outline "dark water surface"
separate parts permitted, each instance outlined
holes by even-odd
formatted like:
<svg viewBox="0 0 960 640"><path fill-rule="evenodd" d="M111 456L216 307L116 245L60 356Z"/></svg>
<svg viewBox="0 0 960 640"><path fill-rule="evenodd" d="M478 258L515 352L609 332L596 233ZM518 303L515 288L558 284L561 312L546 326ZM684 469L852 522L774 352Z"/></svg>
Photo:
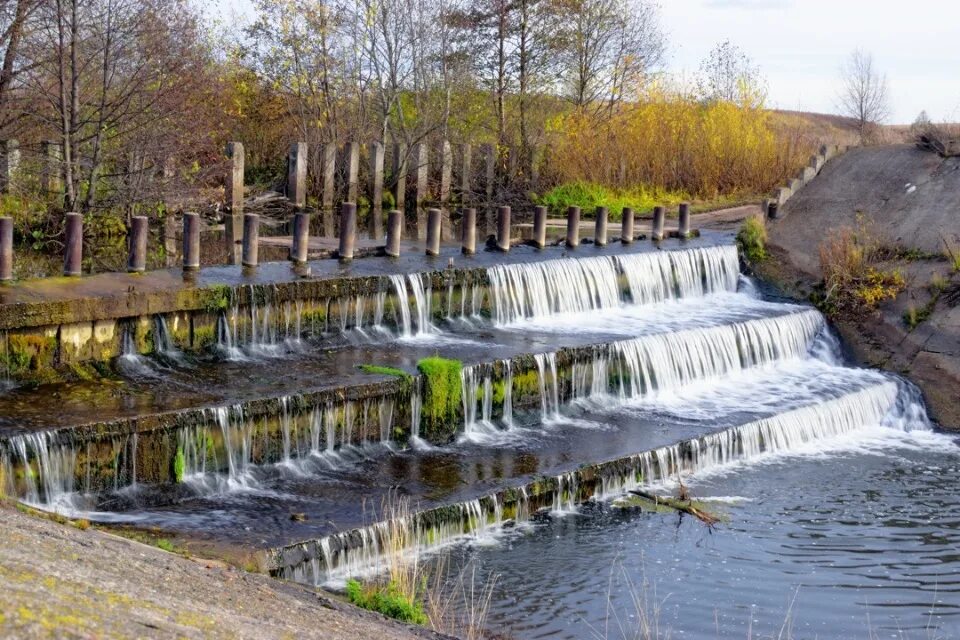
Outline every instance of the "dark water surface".
<svg viewBox="0 0 960 640"><path fill-rule="evenodd" d="M879 427L866 429L787 455L769 456L686 480L697 497L722 499L710 507L730 518L712 531L694 518L614 508L608 503L584 505L577 514L541 517L532 525L498 538L461 545L450 551L455 565L473 561L482 569L479 582L496 573L497 589L489 626L518 638L631 638L644 621L660 626L661 636L702 638L786 637L805 638L960 638L960 519L956 489L960 483L960 451L953 437L933 432L899 432Z"/></svg>

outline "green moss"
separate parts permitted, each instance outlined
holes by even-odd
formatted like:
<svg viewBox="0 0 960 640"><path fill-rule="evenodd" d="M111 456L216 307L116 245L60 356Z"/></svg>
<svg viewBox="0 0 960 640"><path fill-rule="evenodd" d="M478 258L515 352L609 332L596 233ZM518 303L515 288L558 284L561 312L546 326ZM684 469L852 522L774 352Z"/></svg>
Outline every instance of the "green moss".
<svg viewBox="0 0 960 640"><path fill-rule="evenodd" d="M398 368L387 366L368 364L362 364L357 367L365 373L376 375L387 375L397 377L405 380L409 380L413 377L407 372Z"/></svg>
<svg viewBox="0 0 960 640"><path fill-rule="evenodd" d="M435 357L429 357L418 362L417 367L424 377L422 414L426 429L424 434L430 442L443 442L449 440L454 434L458 415L461 409L461 381L462 363L457 360Z"/></svg>
<svg viewBox="0 0 960 640"><path fill-rule="evenodd" d="M350 602L359 607L374 611L395 619L410 623L423 625L427 624L428 620L421 603L403 594L392 581L384 587L373 585L365 587L356 580L352 579L347 582L346 593Z"/></svg>
<svg viewBox="0 0 960 640"><path fill-rule="evenodd" d="M176 454L173 460L173 476L176 483L182 483L184 478L185 470L185 456L182 447L178 447Z"/></svg>
<svg viewBox="0 0 960 640"><path fill-rule="evenodd" d="M216 285L206 290L204 294L205 299L204 306L207 312L213 313L218 311L222 311L228 308L233 295L233 291L231 287L227 285Z"/></svg>
<svg viewBox="0 0 960 640"><path fill-rule="evenodd" d="M216 344L216 329L213 325L199 326L195 325L193 331L193 341L192 345L194 349L199 350L206 349Z"/></svg>

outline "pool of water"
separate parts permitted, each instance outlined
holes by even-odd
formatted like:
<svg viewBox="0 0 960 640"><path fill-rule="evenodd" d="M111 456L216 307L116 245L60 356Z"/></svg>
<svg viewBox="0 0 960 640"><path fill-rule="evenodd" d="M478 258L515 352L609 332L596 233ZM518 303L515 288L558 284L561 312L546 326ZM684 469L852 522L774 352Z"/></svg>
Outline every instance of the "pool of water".
<svg viewBox="0 0 960 640"><path fill-rule="evenodd" d="M496 576L496 592L487 626L515 638L632 638L645 624L660 630L651 637L943 638L960 636L960 522L956 494L960 473L960 448L955 437L931 431L906 432L880 427L868 427L835 439L819 442L791 453L766 456L683 479L693 493L726 519L712 529L691 517L618 508L611 502L584 504L575 515L542 515L528 526L447 550L454 567L470 563L479 568L478 585ZM676 487L661 487L664 494Z"/></svg>

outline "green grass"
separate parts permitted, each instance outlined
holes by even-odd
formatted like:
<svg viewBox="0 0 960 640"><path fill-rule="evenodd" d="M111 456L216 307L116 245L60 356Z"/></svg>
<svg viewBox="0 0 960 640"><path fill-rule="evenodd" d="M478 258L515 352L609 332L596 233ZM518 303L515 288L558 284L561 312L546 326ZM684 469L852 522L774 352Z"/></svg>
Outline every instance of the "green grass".
<svg viewBox="0 0 960 640"><path fill-rule="evenodd" d="M409 373L401 369L394 367L380 365L366 364L362 364L357 367L366 374L393 376L408 380L412 377Z"/></svg>
<svg viewBox="0 0 960 640"><path fill-rule="evenodd" d="M585 182L572 182L557 186L542 196L534 198L535 203L547 207L555 214L563 214L569 206L577 206L581 208L581 212L584 217L592 216L597 207L603 206L608 208L611 220L619 220L623 207L631 207L637 212L645 212L658 205L675 206L682 202L691 200L690 194L666 190L662 188L642 185L624 189L613 189L598 184Z"/></svg>
<svg viewBox="0 0 960 640"><path fill-rule="evenodd" d="M745 220L737 235L736 241L741 253L749 263L756 264L766 259L767 255L765 247L767 239L767 232L763 221L759 218L755 216Z"/></svg>
<svg viewBox="0 0 960 640"><path fill-rule="evenodd" d="M366 587L356 580L352 579L346 583L346 592L348 600L353 604L362 608L378 612L386 616L409 623L424 625L427 624L428 620L421 603L412 601L403 595L392 582L383 587L372 586Z"/></svg>
<svg viewBox="0 0 960 640"><path fill-rule="evenodd" d="M175 552L175 548L173 544L169 539L161 538L156 540L155 545L162 550L172 553Z"/></svg>

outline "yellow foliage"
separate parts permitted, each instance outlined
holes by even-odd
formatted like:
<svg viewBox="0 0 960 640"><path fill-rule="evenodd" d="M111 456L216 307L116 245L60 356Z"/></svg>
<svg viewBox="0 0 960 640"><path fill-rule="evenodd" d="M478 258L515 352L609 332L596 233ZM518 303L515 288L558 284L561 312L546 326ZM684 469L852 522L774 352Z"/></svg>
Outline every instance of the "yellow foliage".
<svg viewBox="0 0 960 640"><path fill-rule="evenodd" d="M774 122L776 116L746 96L740 103L721 101L703 101L684 91L653 84L641 93L635 101L624 103L613 114L576 111L558 116L548 124L554 143L551 152L551 169L559 181L585 180L606 185L644 184L691 193L700 198L711 199L720 195L765 193L803 166L814 149L814 141L799 144Z"/></svg>

